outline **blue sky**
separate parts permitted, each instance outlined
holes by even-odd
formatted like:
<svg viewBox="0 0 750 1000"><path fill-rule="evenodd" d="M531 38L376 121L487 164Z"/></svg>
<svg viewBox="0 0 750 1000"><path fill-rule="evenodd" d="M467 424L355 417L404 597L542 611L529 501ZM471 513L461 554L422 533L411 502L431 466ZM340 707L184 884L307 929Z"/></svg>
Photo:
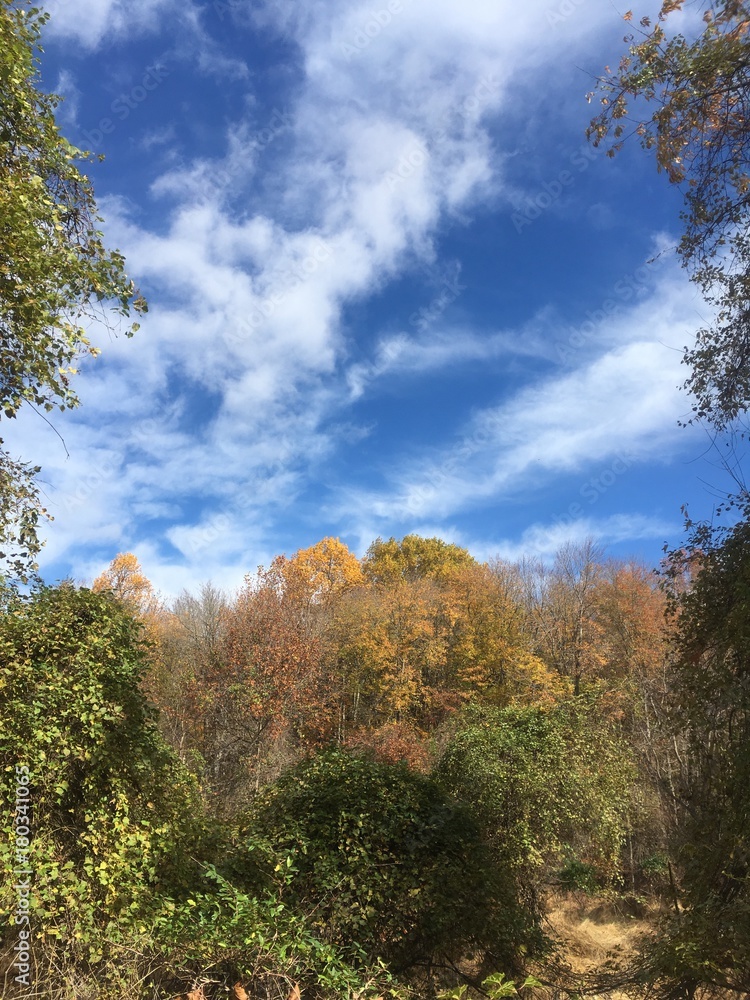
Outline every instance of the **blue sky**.
<svg viewBox="0 0 750 1000"><path fill-rule="evenodd" d="M585 144L592 78L621 53L625 11L601 0L397 0L312 2L229 0L50 0L43 64L45 85L65 95L60 122L71 141L106 155L90 168L110 244L121 248L151 310L134 340L92 328L103 354L79 376L80 410L55 417L56 434L32 413L19 421L8 446L43 465L46 498L53 514L42 564L44 576L92 579L118 551L135 551L152 581L167 594L209 579L231 588L261 562L335 534L361 554L375 537L417 532L458 542L480 557L550 556L563 541L593 536L614 556L635 555L655 565L664 542L679 542L685 501L694 516L710 516L722 478L704 430L679 428L691 405L677 387L686 376L680 352L708 313L671 252L679 231L680 198L637 146L612 161Z"/></svg>

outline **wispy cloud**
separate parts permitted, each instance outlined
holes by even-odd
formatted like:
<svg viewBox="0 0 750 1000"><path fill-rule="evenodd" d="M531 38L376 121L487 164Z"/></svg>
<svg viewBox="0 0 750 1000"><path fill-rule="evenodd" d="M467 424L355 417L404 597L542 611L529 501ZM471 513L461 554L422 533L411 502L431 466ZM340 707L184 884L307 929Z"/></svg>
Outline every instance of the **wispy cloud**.
<svg viewBox="0 0 750 1000"><path fill-rule="evenodd" d="M81 93L78 87L73 73L65 69L59 73L57 81L54 87L54 92L64 98L57 111L57 121L67 129L78 128L78 117Z"/></svg>
<svg viewBox="0 0 750 1000"><path fill-rule="evenodd" d="M615 345L590 357L592 345L574 370L540 378L499 405L479 410L453 445L415 463L412 455L380 491L348 492L338 514L366 512L366 516L399 523L423 517L448 518L461 511L501 501L534 489L545 488L554 477L581 469L587 464L626 452L641 461L665 458L674 452L679 434L684 443L686 432L677 426L688 405L677 387L684 377L681 370L681 347L695 320L684 277L670 273L644 302L600 323L605 345Z"/></svg>
<svg viewBox="0 0 750 1000"><path fill-rule="evenodd" d="M572 337L553 301L537 302L524 323L479 327L465 314L460 290L424 323L406 317L350 363L358 331L347 324L346 310L371 298L422 263L434 264L444 228L508 197L505 167L514 142L501 123L513 109L517 80L580 48L613 13L597 8L546 31L547 0L522 5L474 0L470 12L449 0L399 0L384 18L365 3L228 3L221 13L283 39L299 60L300 86L269 112L260 112L247 62L214 43L211 29L222 22L216 6L161 0L51 0L52 32L91 48L162 29L182 61L190 55L204 74L224 79L245 112L226 129L223 146L210 155L187 154L155 178L141 200L103 199L108 238L125 252L130 270L148 290L152 311L135 341L104 339L105 358L81 376L82 410L64 421L69 460L52 434L31 419L22 424L29 449L43 463L57 520L46 554L47 562L68 558L83 570L93 570L97 553L126 547L148 555L151 574L166 583L182 576L232 578L268 555L269 537L284 548L285 518L344 442L361 431L349 407L397 377L421 378L457 367L527 357L546 365L544 378L472 414L468 403L455 441L403 461L392 455L384 481L344 493L330 516L355 533L366 520L378 529L408 520L438 524L475 504L488 504L627 447L643 458L662 455L681 404L675 392L679 355L666 344L687 319L676 284L626 300L593 327L563 367L555 345ZM140 147L170 149L175 123L145 121ZM179 18L181 37L171 40L172 18Z"/></svg>
<svg viewBox="0 0 750 1000"><path fill-rule="evenodd" d="M607 517L599 518L581 518L574 521L545 524L535 524L526 529L518 540L481 543L473 549L480 557L489 558L496 556L509 561L516 561L526 557L539 558L546 561L552 559L562 546L569 542L580 543L590 538L604 547L626 542L631 544L643 540L660 542L673 535L680 527L678 523L639 514L618 514Z"/></svg>
<svg viewBox="0 0 750 1000"><path fill-rule="evenodd" d="M54 35L74 38L85 47L93 49L105 41L155 32L160 26L162 17L185 7L189 0L131 0L47 0L43 7L52 14L49 31Z"/></svg>

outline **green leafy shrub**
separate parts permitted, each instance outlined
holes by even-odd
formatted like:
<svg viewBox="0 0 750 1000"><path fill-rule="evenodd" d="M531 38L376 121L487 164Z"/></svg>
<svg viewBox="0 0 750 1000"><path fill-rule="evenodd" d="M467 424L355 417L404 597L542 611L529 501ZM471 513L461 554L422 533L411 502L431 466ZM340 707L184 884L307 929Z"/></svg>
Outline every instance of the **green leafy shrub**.
<svg viewBox="0 0 750 1000"><path fill-rule="evenodd" d="M182 982L198 979L208 968L215 983L245 982L255 997L286 999L296 983L304 996L334 1000L387 996L405 1000L407 993L381 964L369 963L361 950L353 949L348 962L336 947L317 936L304 916L287 907L274 891L249 894L227 880L210 864L189 898L180 902L165 898L152 922L151 933L158 942L166 960L157 975L166 996L172 997ZM227 996L219 988L216 996Z"/></svg>
<svg viewBox="0 0 750 1000"><path fill-rule="evenodd" d="M600 887L595 868L591 865L586 864L572 857L560 870L557 877L560 887L565 890L581 892L591 895L596 894Z"/></svg>
<svg viewBox="0 0 750 1000"><path fill-rule="evenodd" d="M665 892L669 887L669 861L666 855L662 853L657 853L648 856L641 861L639 874L641 879L650 891Z"/></svg>
<svg viewBox="0 0 750 1000"><path fill-rule="evenodd" d="M138 926L150 908L154 890L189 881L197 866L188 859L201 835L199 803L194 784L159 735L139 686L144 666L139 626L121 606L105 595L64 587L39 591L31 600L14 597L0 623L0 764L5 802L13 801L16 764L28 768L31 812L34 915L45 937L57 938L90 962L103 957L102 926L115 921L109 937L116 938L127 925ZM6 809L0 859L6 872L14 865L11 836ZM11 904L7 891L2 897L3 910Z"/></svg>
<svg viewBox="0 0 750 1000"><path fill-rule="evenodd" d="M309 914L316 932L348 953L361 949L369 962L381 958L400 973L446 958L458 959L468 951L490 952L496 961L511 968L528 931L509 886L493 864L477 828L465 808L453 804L434 782L400 765L391 766L340 751L329 751L298 766L260 797L248 819L247 829L266 837L279 854L281 868L292 873L281 894L286 903Z"/></svg>
<svg viewBox="0 0 750 1000"><path fill-rule="evenodd" d="M465 802L491 845L495 859L516 885L518 896L535 915L540 908L539 887L572 855L603 880L616 877L633 774L626 748L580 698L573 703L547 710L534 708L472 709L465 715L465 723L450 741L436 769L436 778L450 795Z"/></svg>

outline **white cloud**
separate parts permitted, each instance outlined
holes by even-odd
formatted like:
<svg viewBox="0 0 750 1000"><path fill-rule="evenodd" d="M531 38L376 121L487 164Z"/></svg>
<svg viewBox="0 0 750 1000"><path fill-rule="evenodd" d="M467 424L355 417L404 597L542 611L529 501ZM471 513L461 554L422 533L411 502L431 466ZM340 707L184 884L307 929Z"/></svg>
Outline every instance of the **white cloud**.
<svg viewBox="0 0 750 1000"><path fill-rule="evenodd" d="M483 362L506 362L513 357L532 358L559 364L559 354L551 338L561 322L551 307L545 307L520 328L497 332L474 331L467 320L465 324L441 323L440 313L444 298L451 305L460 295L456 283L445 283L445 292L439 290L429 303L409 317L412 328L422 326L422 317L431 317L438 313L433 328L418 334L403 332L383 337L378 344L372 360L353 364L347 369L346 376L352 401L358 399L369 390L377 391L380 382L386 382L393 377L419 378L432 373Z"/></svg>
<svg viewBox="0 0 750 1000"><path fill-rule="evenodd" d="M55 93L63 98L56 112L56 118L59 123L67 128L78 127L78 116L81 93L77 85L74 75L69 71L65 69L60 72L56 83L53 89Z"/></svg>
<svg viewBox="0 0 750 1000"><path fill-rule="evenodd" d="M298 43L306 75L283 129L284 159L267 171L257 120L237 122L228 133L226 155L186 163L156 180L151 192L167 215L159 230L134 220L125 205L113 199L103 205L109 238L126 253L129 269L153 287L151 313L135 341L107 343L107 362L89 370L81 381L82 413L65 423L72 458L65 461L54 439L28 422L29 454L39 455L58 499L58 523L50 535L49 558L90 546L128 547L148 553L150 574L172 581L177 563L204 578L253 559L264 548L261 533L315 476L316 467L336 448L338 431L326 421L375 379L406 371L418 375L467 360L499 357L508 352L544 355L542 332L555 318L543 309L513 344L511 331L484 338L467 327L452 344L449 334L385 339L373 363L341 373L348 345L340 317L347 304L370 295L417 260L432 261L436 236L446 219L470 213L502 192L504 155L492 143L489 127L508 106L513 79L565 49L568 59L611 13L596 8L553 29L543 30L548 0L521 5L475 0L468 9L450 0L404 0L388 22L372 29L373 7L365 3L301 4L275 1L264 7L233 5L234 16L261 18ZM558 375L477 416L464 441L415 474L409 469L383 494L352 494L339 514L351 520L363 508L383 520L406 513L432 520L495 499L540 473L549 476L626 446L657 453L675 410L674 368L667 350L633 332L641 317L623 302L622 332L606 329L574 357L574 371ZM89 47L157 28L162 18L180 11L196 45L205 34L205 16L173 0L56 0L52 30ZM206 47L202 70L245 80L244 65ZM141 536L156 530L159 525L160 545ZM76 505L59 500L85 493Z"/></svg>
<svg viewBox="0 0 750 1000"><path fill-rule="evenodd" d="M537 380L497 406L478 411L458 442L415 467L413 457L381 492L350 492L337 513L388 520L403 521L417 517L446 518L464 510L499 502L550 482L557 476L580 470L588 464L626 453L632 462L670 457L687 432L677 426L688 405L677 386L685 379L680 365L685 334L694 324L693 305L686 293L686 279L669 272L645 301L592 325L586 351L580 351L580 364L575 369ZM610 346L602 353L599 336ZM591 358L592 346L600 349Z"/></svg>
<svg viewBox="0 0 750 1000"><path fill-rule="evenodd" d="M517 561L525 556L541 558L546 561L552 559L565 543L581 543L590 538L604 547L624 542L632 543L641 540L655 540L659 541L675 534L681 525L639 514L616 514L602 519L586 518L542 524L534 524L524 531L519 540L484 544L471 549L472 553L487 559L495 556L508 561Z"/></svg>
<svg viewBox="0 0 750 1000"><path fill-rule="evenodd" d="M54 35L74 38L86 48L94 49L106 39L120 38L154 32L159 26L161 17L167 12L185 9L186 0L134 0L49 0L44 6L51 15L48 31Z"/></svg>

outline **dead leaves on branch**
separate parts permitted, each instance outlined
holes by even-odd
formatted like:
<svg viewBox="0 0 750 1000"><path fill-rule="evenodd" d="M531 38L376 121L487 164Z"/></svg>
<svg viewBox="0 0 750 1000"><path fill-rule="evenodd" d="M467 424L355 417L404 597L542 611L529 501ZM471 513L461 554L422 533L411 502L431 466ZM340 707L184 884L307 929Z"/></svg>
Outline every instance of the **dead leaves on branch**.
<svg viewBox="0 0 750 1000"><path fill-rule="evenodd" d="M723 0L715 5L702 1L703 27L697 34L687 20L687 33L667 31L663 23L671 14L683 11L684 0L664 0L657 24L641 23L640 38L635 33L624 38L629 51L616 74L606 69L597 83L602 108L589 124L586 135L595 146L608 142L607 155L613 156L621 149L629 128L645 150L655 150L657 167L673 185L684 185L684 230L677 249L682 262L715 314L708 327L697 330L694 347L685 349L683 360L690 372L682 386L693 396L692 420L706 421L720 432L732 427L750 407L750 364L747 357L747 274L750 269L750 204L748 200L750 147L750 4L745 0Z"/></svg>
<svg viewBox="0 0 750 1000"><path fill-rule="evenodd" d="M206 1000L206 995L203 986L199 986L190 991L182 996L180 1000Z"/></svg>
<svg viewBox="0 0 750 1000"><path fill-rule="evenodd" d="M200 983L195 985L190 991L180 996L178 1000L210 1000L205 991L205 983ZM231 988L229 992L230 1000L251 1000L251 996L243 986L241 982L237 981ZM302 993L298 983L293 983L292 987L287 997L287 1000L302 1000Z"/></svg>

